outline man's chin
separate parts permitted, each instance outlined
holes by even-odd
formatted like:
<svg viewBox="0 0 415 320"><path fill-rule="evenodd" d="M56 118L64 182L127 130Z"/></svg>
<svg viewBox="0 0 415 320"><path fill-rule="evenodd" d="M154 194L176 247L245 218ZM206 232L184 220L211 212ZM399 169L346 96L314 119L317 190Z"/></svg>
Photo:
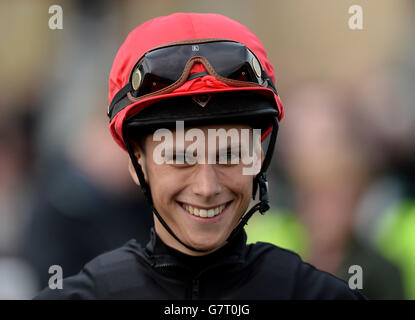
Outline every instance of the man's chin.
<svg viewBox="0 0 415 320"><path fill-rule="evenodd" d="M201 250L204 252L201 254L208 254L213 252L217 250L226 244L226 241L208 241L201 239L198 241L192 241L191 246L196 249Z"/></svg>

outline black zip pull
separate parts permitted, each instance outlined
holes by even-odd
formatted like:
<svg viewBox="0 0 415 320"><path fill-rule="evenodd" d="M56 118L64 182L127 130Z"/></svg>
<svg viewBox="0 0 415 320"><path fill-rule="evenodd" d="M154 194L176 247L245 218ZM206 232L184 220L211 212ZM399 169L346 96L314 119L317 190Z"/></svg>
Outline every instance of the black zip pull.
<svg viewBox="0 0 415 320"><path fill-rule="evenodd" d="M258 177L259 193L259 197L260 203L259 212L262 214L266 212L270 208L269 204L268 187L268 182L266 178L265 173L260 173Z"/></svg>
<svg viewBox="0 0 415 320"><path fill-rule="evenodd" d="M268 182L266 178L266 176L264 172L263 172L258 175L257 179L259 187L259 200L262 201L269 201L268 192Z"/></svg>

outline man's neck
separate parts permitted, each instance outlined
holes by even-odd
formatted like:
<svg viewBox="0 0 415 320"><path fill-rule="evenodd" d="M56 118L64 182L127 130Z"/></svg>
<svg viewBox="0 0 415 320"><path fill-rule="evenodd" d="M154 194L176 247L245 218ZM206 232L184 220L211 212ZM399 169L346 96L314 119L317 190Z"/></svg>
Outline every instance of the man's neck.
<svg viewBox="0 0 415 320"><path fill-rule="evenodd" d="M192 249L187 248L174 238L160 223L156 218L155 221L155 231L157 235L160 239L165 245L174 249L180 252L190 256L204 256L214 252L219 249L226 245L226 241L220 246L211 249L207 249L207 251L200 252L191 250ZM204 250L204 248L200 249Z"/></svg>

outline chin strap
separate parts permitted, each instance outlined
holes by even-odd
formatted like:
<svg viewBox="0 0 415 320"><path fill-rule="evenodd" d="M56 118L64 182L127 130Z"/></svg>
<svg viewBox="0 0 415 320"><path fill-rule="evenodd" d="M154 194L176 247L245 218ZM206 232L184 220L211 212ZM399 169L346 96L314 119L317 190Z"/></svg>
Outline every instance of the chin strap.
<svg viewBox="0 0 415 320"><path fill-rule="evenodd" d="M272 133L263 164L260 171L254 179L253 184L253 192L252 197L254 200L259 187L259 198L260 202L253 206L246 214L242 216L240 221L236 227L233 230L227 239L229 243L243 228L247 223L251 216L258 210L262 215L269 209L268 184L265 173L270 163L274 150L274 148L278 131L278 124L277 119L274 119ZM139 181L143 193L146 200L159 221L172 237L189 250L196 252L206 252L210 250L204 250L198 249L186 244L177 237L161 216L154 206L149 185L145 180L141 165L139 164L127 135L126 124L123 127L123 136L126 148L129 154Z"/></svg>
<svg viewBox="0 0 415 320"><path fill-rule="evenodd" d="M259 173L254 179L254 184L253 199L255 199L256 190L259 185L259 191L260 193L259 198L260 202L254 205L241 219L237 226L233 229L232 233L228 236L227 242L230 242L244 227L253 214L258 211L263 214L270 208L269 204L268 191L268 181L266 180L265 173Z"/></svg>

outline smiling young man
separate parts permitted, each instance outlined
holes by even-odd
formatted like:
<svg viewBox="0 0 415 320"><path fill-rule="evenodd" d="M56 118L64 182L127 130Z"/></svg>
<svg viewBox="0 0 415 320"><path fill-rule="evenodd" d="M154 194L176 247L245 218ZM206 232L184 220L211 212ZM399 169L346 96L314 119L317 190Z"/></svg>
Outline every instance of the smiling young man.
<svg viewBox="0 0 415 320"><path fill-rule="evenodd" d="M242 162L241 152L246 155L249 151L244 144L237 141L232 144L228 142L224 133L234 130L234 140L238 140L244 130L252 133L252 128L247 125L211 125L198 127L200 140L183 142L184 150L180 151L174 141L180 133L183 137L195 128L172 132L173 137L170 157L166 157L164 162L155 160L156 152L160 142L154 140L155 135L147 135L143 145L136 145L134 154L143 169L146 182L151 181L151 193L154 206L178 238L186 244L201 251L195 251L181 244L165 229L156 217L155 222L156 233L165 244L189 255L202 255L212 252L226 244L229 234L237 225L242 215L246 212L252 196L253 175L243 174L243 169L250 168ZM186 155L186 150L191 146L199 152L199 156L194 158L193 164ZM140 185L132 162L130 162L130 172L136 183ZM224 143L224 148L219 149L219 141L214 141L225 138ZM213 146L206 141L213 138L214 148L209 149L208 145ZM257 145L257 158L260 162L259 149ZM223 130L217 135L211 134L219 130ZM212 160L213 164L209 164L209 155ZM205 158L199 157L203 151Z"/></svg>
<svg viewBox="0 0 415 320"><path fill-rule="evenodd" d="M144 249L133 240L118 249L100 256L88 263L78 275L65 279L61 290L46 289L39 294L38 299L363 299L361 293L349 289L346 283L303 262L297 254L266 243L246 244L246 235L243 228L251 215L258 211L262 213L268 210L268 188L265 174L272 158L279 122L283 117L283 108L274 84L275 80L273 68L259 39L244 26L222 15L178 13L148 21L131 32L118 52L111 71L108 114L113 138L130 156L129 170L133 179L141 188L154 214L155 227L151 232L151 240ZM257 204L250 206L251 199L258 194ZM269 145L263 149L261 143Z"/></svg>

